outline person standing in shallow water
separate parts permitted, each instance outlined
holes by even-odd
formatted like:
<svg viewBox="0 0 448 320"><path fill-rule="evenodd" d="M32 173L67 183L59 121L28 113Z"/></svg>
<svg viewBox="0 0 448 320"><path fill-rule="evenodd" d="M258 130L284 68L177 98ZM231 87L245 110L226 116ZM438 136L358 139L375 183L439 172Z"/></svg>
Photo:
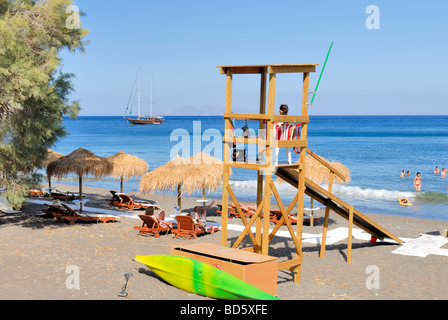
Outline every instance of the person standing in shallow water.
<svg viewBox="0 0 448 320"><path fill-rule="evenodd" d="M414 185L415 191L420 191L421 189L421 176L420 172L417 172L416 177L414 179Z"/></svg>

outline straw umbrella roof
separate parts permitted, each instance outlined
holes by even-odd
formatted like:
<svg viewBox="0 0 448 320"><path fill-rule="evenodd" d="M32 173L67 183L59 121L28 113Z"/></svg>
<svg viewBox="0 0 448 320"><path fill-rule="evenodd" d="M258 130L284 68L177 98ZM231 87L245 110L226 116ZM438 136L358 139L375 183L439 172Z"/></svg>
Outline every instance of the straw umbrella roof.
<svg viewBox="0 0 448 320"><path fill-rule="evenodd" d="M79 177L79 189L80 199L83 199L82 188L82 177L85 175L94 175L97 179L104 175L108 175L112 172L113 168L112 164L105 158L97 156L90 151L82 148L79 148L68 155L50 163L47 167L47 177L55 176L59 177L66 176L71 173L77 174ZM80 211L82 211L83 205L80 201Z"/></svg>
<svg viewBox="0 0 448 320"><path fill-rule="evenodd" d="M320 163L320 162L310 155L307 155L306 162L307 163L306 168L306 177L312 181L317 184L327 184L329 181L330 173L329 169ZM335 175L334 180L335 184L340 184L349 183L351 179L350 174L350 170L341 163L337 162L329 161L321 157L322 160L326 161L329 165L335 169L345 177L346 181L344 182L342 179Z"/></svg>
<svg viewBox="0 0 448 320"><path fill-rule="evenodd" d="M82 148L79 148L68 155L50 163L47 167L47 175L60 177L65 176L71 173L75 173L81 177L85 175L93 175L97 178L111 173L113 169L112 164L105 158L97 156L90 151Z"/></svg>
<svg viewBox="0 0 448 320"><path fill-rule="evenodd" d="M126 182L130 178L134 176L138 176L142 175L147 172L149 167L148 163L144 160L138 157L120 151L120 152L113 155L107 158L112 164L113 168L112 175L117 178L123 178Z"/></svg>
<svg viewBox="0 0 448 320"><path fill-rule="evenodd" d="M211 191L215 191L222 179L223 169L221 161L204 153L201 153L187 159L178 156L160 167L144 175L141 180L140 185L140 191L144 192L153 193L157 191L172 190L182 184L182 190L189 194L201 189L205 188Z"/></svg>
<svg viewBox="0 0 448 320"><path fill-rule="evenodd" d="M64 155L56 152L50 149L47 149L47 153L48 152L46 160L44 161L42 165L45 167L49 165L50 163L59 159L63 157L64 157Z"/></svg>
<svg viewBox="0 0 448 320"><path fill-rule="evenodd" d="M319 185L322 184L329 184L330 170L322 164L311 155L307 155L306 160L306 177L313 182ZM350 174L350 170L341 163L329 161L319 156L322 160L326 162L344 176L346 180L345 182L335 174L334 178L334 183L339 184L349 183L351 179ZM283 181L280 177L277 181L281 182Z"/></svg>

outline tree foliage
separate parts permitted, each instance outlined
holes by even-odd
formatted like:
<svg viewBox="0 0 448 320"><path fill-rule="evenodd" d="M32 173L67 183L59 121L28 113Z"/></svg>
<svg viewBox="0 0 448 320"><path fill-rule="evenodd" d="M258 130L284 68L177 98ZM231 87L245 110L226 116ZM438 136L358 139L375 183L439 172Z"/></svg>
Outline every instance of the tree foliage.
<svg viewBox="0 0 448 320"><path fill-rule="evenodd" d="M41 166L47 155L47 149L65 134L61 116L68 115L75 119L80 109L78 101L69 101L69 96L73 91L72 79L75 75L62 72L60 68L61 62L60 53L64 50L84 53L88 31L79 26L74 28L67 23L74 13L72 0L0 0L0 171L2 175L2 185L7 187L6 197L16 208L22 203L33 179L25 176Z"/></svg>

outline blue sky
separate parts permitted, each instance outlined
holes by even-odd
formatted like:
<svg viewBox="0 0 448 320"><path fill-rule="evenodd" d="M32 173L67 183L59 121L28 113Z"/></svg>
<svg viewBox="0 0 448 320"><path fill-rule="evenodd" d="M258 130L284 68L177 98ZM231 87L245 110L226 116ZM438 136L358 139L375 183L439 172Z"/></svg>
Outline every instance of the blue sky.
<svg viewBox="0 0 448 320"><path fill-rule="evenodd" d="M86 55L63 53L63 72L73 72L77 77L74 81L76 91L71 98L81 101L81 116L102 115L124 115L138 67L142 66L143 106L147 108L149 99L149 76L153 74L154 113L164 115L220 115L224 112L225 96L225 78L215 66L228 65L275 64L321 64L311 78L311 90L315 87L327 52L332 41L334 46L314 104L309 111L313 115L448 115L448 44L448 2L443 0L416 1L364 0L319 1L288 0L268 1L260 0L218 1L214 0L168 1L140 0L74 0L75 4L87 15L81 18L83 26L92 31L88 37L92 42L86 47ZM258 113L259 77L252 75L235 76L234 111ZM287 103L292 109L300 106L300 84L298 75L278 75L276 105ZM376 5L380 11L380 29L367 29L366 21L370 15L365 10L370 5Z"/></svg>

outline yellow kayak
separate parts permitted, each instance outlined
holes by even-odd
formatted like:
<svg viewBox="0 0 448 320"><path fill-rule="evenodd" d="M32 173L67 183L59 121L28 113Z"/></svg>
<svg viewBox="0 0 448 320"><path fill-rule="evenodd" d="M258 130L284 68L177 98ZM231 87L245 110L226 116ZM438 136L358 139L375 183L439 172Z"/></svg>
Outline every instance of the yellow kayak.
<svg viewBox="0 0 448 320"><path fill-rule="evenodd" d="M217 299L234 300L281 300L276 297L269 294L226 272L200 261L185 257L172 255L153 255L151 256L136 256L134 260L147 266L155 273L170 284L185 291L192 293Z"/></svg>

